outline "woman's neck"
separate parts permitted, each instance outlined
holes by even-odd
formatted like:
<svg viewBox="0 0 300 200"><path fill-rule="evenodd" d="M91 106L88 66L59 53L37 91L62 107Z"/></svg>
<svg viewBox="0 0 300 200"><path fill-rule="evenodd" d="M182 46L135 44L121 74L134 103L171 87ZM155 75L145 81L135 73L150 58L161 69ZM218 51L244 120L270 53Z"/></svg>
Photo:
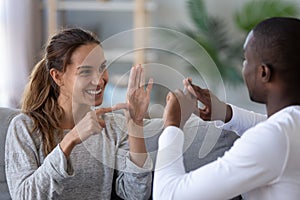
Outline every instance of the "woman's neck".
<svg viewBox="0 0 300 200"><path fill-rule="evenodd" d="M58 102L59 104L62 108L64 112L61 123L61 128L66 129L72 129L86 114L86 113L90 111L90 106L82 104L71 103L67 101L62 101L59 97Z"/></svg>

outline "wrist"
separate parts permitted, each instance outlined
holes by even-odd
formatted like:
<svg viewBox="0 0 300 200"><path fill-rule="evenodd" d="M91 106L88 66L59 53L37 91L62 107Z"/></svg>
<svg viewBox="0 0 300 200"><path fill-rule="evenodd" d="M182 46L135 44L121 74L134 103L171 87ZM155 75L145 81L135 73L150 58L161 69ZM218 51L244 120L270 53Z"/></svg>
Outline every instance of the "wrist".
<svg viewBox="0 0 300 200"><path fill-rule="evenodd" d="M181 122L169 121L165 121L164 126L164 128L171 126L174 126L178 128L181 128L180 123Z"/></svg>
<svg viewBox="0 0 300 200"><path fill-rule="evenodd" d="M143 119L138 119L140 120L133 120L134 123L139 126L143 126Z"/></svg>
<svg viewBox="0 0 300 200"><path fill-rule="evenodd" d="M127 125L142 126L143 126L143 119L131 119L127 120Z"/></svg>
<svg viewBox="0 0 300 200"><path fill-rule="evenodd" d="M129 137L140 138L144 138L143 131L143 119L142 121L138 120L140 121L135 121L132 119L131 119L127 121L127 124Z"/></svg>
<svg viewBox="0 0 300 200"><path fill-rule="evenodd" d="M65 135L65 136L62 140L59 145L60 145L61 150L62 150L66 157L69 157L73 149L76 145L76 141L74 135L73 137L74 133L72 131Z"/></svg>

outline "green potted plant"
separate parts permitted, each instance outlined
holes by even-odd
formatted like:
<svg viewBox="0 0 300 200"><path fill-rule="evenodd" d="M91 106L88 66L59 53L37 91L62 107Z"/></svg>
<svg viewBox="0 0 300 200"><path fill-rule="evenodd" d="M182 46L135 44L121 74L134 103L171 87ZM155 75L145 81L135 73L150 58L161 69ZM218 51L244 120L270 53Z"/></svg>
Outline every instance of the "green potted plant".
<svg viewBox="0 0 300 200"><path fill-rule="evenodd" d="M242 31L246 33L247 33L258 23L263 20L267 18L274 17L294 17L299 15L299 9L295 3L286 1L278 0L255 0L247 2L240 10L238 10L234 15L234 21L237 27Z"/></svg>
<svg viewBox="0 0 300 200"><path fill-rule="evenodd" d="M236 55L240 53L241 50L228 42L229 40L227 33L226 24L222 19L209 15L203 1L201 0L188 0L187 5L190 18L194 26L194 29L186 27L181 27L177 30L182 33L186 35L192 39L197 43L204 48L208 55L212 60L215 64L215 66L193 66L196 68L207 68L214 67L216 66L224 82L226 82L234 84L242 82L242 78L240 70L236 65ZM193 52L195 49L188 49L188 51ZM209 77L212 79L216 78L219 79L219 77ZM204 69L196 69L201 71Z"/></svg>
<svg viewBox="0 0 300 200"><path fill-rule="evenodd" d="M243 41L237 41L229 43L229 39L227 26L223 20L217 17L210 15L207 10L203 1L204 0L188 0L187 5L190 18L195 28L194 29L182 27L177 30L191 38L204 48L217 67L224 82L233 84L242 83L241 68L239 68L242 58L242 52L243 54L242 45ZM297 6L295 3L278 0L255 0L247 3L239 10L234 13L234 21L236 26L245 34L249 32L257 23L269 17L278 16L297 16L299 12ZM196 67L205 67L203 66L193 66ZM193 52L192 48L189 52Z"/></svg>

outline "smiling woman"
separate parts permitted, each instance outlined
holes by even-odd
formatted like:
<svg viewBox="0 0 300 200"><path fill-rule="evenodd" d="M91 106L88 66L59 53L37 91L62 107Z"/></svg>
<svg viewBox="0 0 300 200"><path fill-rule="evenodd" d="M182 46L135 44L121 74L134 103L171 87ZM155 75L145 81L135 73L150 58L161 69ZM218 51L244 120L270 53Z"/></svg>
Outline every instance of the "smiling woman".
<svg viewBox="0 0 300 200"><path fill-rule="evenodd" d="M5 157L6 173L9 189L13 199L110 199L113 192L123 199L148 199L151 192L151 177L152 163L147 153L143 135L142 121L149 104L152 81L149 82L147 88L139 87L144 84L144 71L141 65L133 66L130 73L127 99L126 103L113 106L109 108L100 108L91 111L92 106L101 106L103 99L103 93L108 80L108 73L106 68L104 55L98 39L90 32L80 29L66 29L53 36L47 45L44 57L34 68L23 96L22 113L15 117L9 126L6 142ZM125 108L126 117L111 113L113 110ZM127 128L121 130L115 121L126 121Z"/></svg>
<svg viewBox="0 0 300 200"><path fill-rule="evenodd" d="M77 103L80 103L92 106L98 106L102 104L103 96L102 92L104 90L109 78L108 73L106 69L105 60L102 48L96 43L91 44L83 45L77 48L73 53L71 57L71 62L64 72L61 72L53 68L50 71L50 73L56 83L56 84L60 85L60 89L63 94L67 94L59 98L59 101L64 102L71 106L70 101L73 101L73 105Z"/></svg>

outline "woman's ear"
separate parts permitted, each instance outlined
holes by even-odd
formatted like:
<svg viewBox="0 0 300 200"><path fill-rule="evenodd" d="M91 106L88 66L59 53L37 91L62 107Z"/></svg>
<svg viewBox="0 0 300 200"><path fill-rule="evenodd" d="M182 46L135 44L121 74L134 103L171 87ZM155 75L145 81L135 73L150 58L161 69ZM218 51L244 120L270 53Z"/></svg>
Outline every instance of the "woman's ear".
<svg viewBox="0 0 300 200"><path fill-rule="evenodd" d="M55 83L59 86L63 86L64 84L63 80L62 76L63 78L63 73L59 71L56 69L52 69L54 68L50 69L50 74Z"/></svg>
<svg viewBox="0 0 300 200"><path fill-rule="evenodd" d="M259 71L261 78L262 82L266 83L270 81L271 80L271 76L272 76L270 67L267 64L263 63L262 64L259 69Z"/></svg>

